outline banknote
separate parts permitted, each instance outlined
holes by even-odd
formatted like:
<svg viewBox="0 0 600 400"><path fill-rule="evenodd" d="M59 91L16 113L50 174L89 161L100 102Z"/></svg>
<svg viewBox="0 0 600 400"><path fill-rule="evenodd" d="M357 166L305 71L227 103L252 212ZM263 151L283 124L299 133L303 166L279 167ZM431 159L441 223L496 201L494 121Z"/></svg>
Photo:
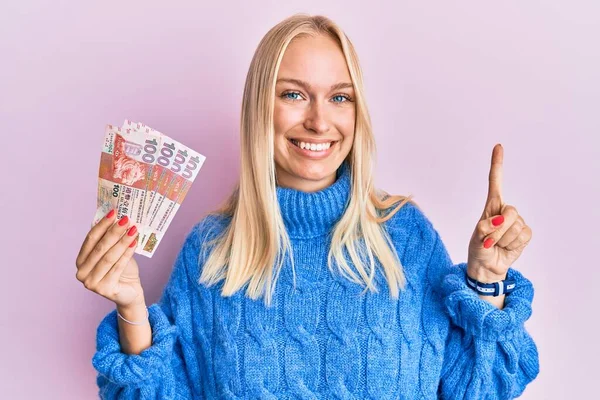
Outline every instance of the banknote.
<svg viewBox="0 0 600 400"><path fill-rule="evenodd" d="M117 204L117 196L115 196L116 185L111 178L112 174L112 165L114 146L114 138L116 134L121 129L112 125L106 125L100 161L98 187L97 202L97 210L92 223L92 226L98 222L112 209L116 208Z"/></svg>
<svg viewBox="0 0 600 400"><path fill-rule="evenodd" d="M145 139L143 144L147 165L145 179L145 188L146 194L142 208L141 220L135 222L139 225L140 237L143 237L143 229L146 223L146 216L151 203L156 193L155 176L161 173L161 165L157 164L157 160L163 164L160 152L163 140L169 140L167 136L141 123L137 123L126 119L120 129L128 135L133 134L133 136L142 135Z"/></svg>
<svg viewBox="0 0 600 400"><path fill-rule="evenodd" d="M111 209L116 209L118 220L126 215L139 231L135 252L148 257L152 257L204 162L205 157L162 133L142 123L129 120L125 120L122 126L106 125L100 161L97 204L97 208L92 225L96 224Z"/></svg>
<svg viewBox="0 0 600 400"><path fill-rule="evenodd" d="M150 225L156 216L162 203L162 199L177 168L178 162L181 162L177 155L176 147L184 146L178 142L168 137L162 136L157 152L156 163L149 178L148 193L148 201L145 210L144 229L140 236L140 243L145 243L147 238L151 233Z"/></svg>
<svg viewBox="0 0 600 400"><path fill-rule="evenodd" d="M139 226L143 224L144 218L143 210L147 194L147 178L156 158L152 153L152 145L148 145L147 142L153 142L157 138L146 133L138 131L132 131L126 134L118 131L114 136L114 147L111 178L115 184L115 195L117 199L116 211L118 220L127 214L132 224Z"/></svg>
<svg viewBox="0 0 600 400"><path fill-rule="evenodd" d="M120 130L126 133L127 133L131 131L141 131L149 133L157 134L160 136L164 136L162 133L140 122L134 122L130 120L126 119L122 125Z"/></svg>
<svg viewBox="0 0 600 400"><path fill-rule="evenodd" d="M150 256L160 242L188 192L205 160L204 156L178 142L165 140L163 144L163 149L170 148L175 155L170 158L168 168L163 168L163 173L157 184L154 198L147 215L145 233L142 239L142 254Z"/></svg>

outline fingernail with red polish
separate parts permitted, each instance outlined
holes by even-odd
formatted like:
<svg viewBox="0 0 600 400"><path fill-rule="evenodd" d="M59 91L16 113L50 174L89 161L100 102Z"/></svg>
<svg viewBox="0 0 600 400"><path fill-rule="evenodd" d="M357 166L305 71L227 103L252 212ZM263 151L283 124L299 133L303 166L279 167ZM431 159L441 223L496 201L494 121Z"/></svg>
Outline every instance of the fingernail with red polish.
<svg viewBox="0 0 600 400"><path fill-rule="evenodd" d="M123 226L128 223L128 218L127 216L123 216L121 220L117 223L121 226Z"/></svg>
<svg viewBox="0 0 600 400"><path fill-rule="evenodd" d="M137 239L133 241L129 246L130 248L135 246L137 242Z"/></svg>
<svg viewBox="0 0 600 400"><path fill-rule="evenodd" d="M491 247L493 243L493 238L489 238L484 241L484 248L486 248L486 249Z"/></svg>
<svg viewBox="0 0 600 400"><path fill-rule="evenodd" d="M495 226L497 226L503 223L504 221L504 216L500 215L492 219L492 224Z"/></svg>
<svg viewBox="0 0 600 400"><path fill-rule="evenodd" d="M136 233L137 229L135 225L133 226L129 229L127 234L128 236L132 236Z"/></svg>
<svg viewBox="0 0 600 400"><path fill-rule="evenodd" d="M112 210L110 210L106 216L107 219L109 219L114 215L115 211L113 208Z"/></svg>

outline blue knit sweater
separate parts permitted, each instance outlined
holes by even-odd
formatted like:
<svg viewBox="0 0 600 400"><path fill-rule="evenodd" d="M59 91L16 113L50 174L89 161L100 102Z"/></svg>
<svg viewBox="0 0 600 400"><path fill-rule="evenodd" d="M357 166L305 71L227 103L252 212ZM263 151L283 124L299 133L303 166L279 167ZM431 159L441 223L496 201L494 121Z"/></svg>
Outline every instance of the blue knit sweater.
<svg viewBox="0 0 600 400"><path fill-rule="evenodd" d="M328 270L327 257L331 229L344 212L351 185L349 166L345 162L338 171L334 184L317 192L308 193L289 188L277 187L277 196L287 230L292 240L296 271L296 291L292 286L291 264L285 263L276 286L272 307L266 308L263 301L246 298L242 290L230 297L219 296L222 282L210 288L197 283L203 262L199 244L214 237L229 222L225 217L207 216L194 226L186 237L160 301L149 306L149 319L152 329L152 346L137 355L128 355L120 351L116 309L105 316L97 330L97 351L92 360L97 376L100 397L104 399L475 399L511 399L520 395L539 372L537 347L523 325L531 314L534 287L519 271L509 268L508 277L517 281L516 290L505 297L505 307L501 310L481 299L465 283L466 263L453 264L437 230L417 206L408 203L385 223L403 265L408 284L397 300L391 298L383 275L378 271L375 281L380 292L361 295L363 288Z"/></svg>

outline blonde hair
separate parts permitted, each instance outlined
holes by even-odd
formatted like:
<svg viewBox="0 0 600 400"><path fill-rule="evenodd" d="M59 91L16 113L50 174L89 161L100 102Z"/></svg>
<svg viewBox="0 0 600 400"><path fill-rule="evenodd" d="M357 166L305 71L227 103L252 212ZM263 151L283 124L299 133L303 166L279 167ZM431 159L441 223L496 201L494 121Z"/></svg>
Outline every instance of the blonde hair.
<svg viewBox="0 0 600 400"><path fill-rule="evenodd" d="M389 235L381 224L393 216L412 196L393 196L375 189L372 180L372 162L376 150L370 118L364 99L363 78L354 47L343 31L331 20L323 16L312 16L301 13L287 18L272 28L260 42L249 67L244 90L240 125L241 153L240 178L233 192L220 208L208 214L230 217L230 221L218 236L205 245L216 245L204 263L199 282L210 286L224 279L221 295L230 296L247 284L246 294L254 300L264 295L266 304L270 305L275 286L285 257L289 250L293 272L294 268L292 248L280 211L276 189L276 174L274 158L274 132L273 115L276 78L283 55L293 38L310 35L328 35L338 43L343 51L354 87L356 102L356 120L353 146L347 158L351 174L350 198L346 211L334 227L328 259L328 267L332 271L332 258L336 261L340 274L374 292L375 256L381 264L392 296L398 297L398 288L404 289L405 278L399 258ZM357 271L349 266L343 254L345 247ZM399 206L386 215L381 214L399 201ZM357 242L361 237L364 241L363 249L357 252ZM368 268L364 266L364 252L368 257Z"/></svg>

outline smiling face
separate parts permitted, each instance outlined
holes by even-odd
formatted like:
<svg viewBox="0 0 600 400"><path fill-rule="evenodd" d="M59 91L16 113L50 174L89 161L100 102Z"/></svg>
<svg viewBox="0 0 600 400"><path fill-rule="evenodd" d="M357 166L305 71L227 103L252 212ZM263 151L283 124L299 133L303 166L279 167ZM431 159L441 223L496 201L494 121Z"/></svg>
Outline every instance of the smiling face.
<svg viewBox="0 0 600 400"><path fill-rule="evenodd" d="M274 117L275 143L275 160L278 185L308 192L318 191L332 184L335 180L336 171L349 153L353 145L355 122L355 97L350 76L342 50L332 38L325 36L298 37L291 41L283 57L278 74L275 92Z"/></svg>

